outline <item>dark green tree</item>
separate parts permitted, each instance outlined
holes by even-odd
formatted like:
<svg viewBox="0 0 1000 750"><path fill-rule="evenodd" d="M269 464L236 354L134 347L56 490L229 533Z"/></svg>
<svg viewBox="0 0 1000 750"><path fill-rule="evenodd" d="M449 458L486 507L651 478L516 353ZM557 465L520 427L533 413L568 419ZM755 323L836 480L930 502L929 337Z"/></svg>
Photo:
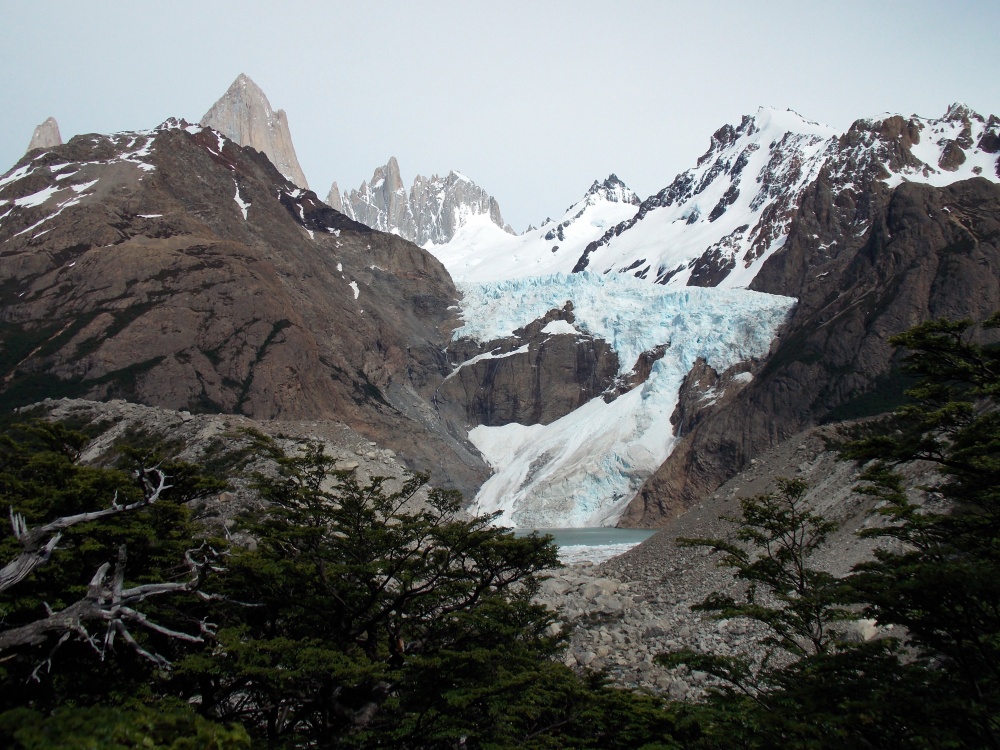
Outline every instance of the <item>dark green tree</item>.
<svg viewBox="0 0 1000 750"><path fill-rule="evenodd" d="M908 393L912 401L888 418L854 435L844 451L845 457L874 461L864 474L865 492L882 500L888 524L867 533L896 542L870 562L859 567L851 582L870 616L905 633L909 665L919 669L924 689L934 695L920 715L928 734L951 738L956 747L1000 747L1000 409L1000 350L976 342L1000 328L1000 313L978 325L970 321L932 321L891 340L909 351L904 365L920 379ZM919 502L907 492L896 466L915 459L934 463L941 479L923 490L927 499Z"/></svg>
<svg viewBox="0 0 1000 750"><path fill-rule="evenodd" d="M146 464L135 451L123 456L121 469L80 465L78 459L88 437L56 423L16 424L0 436L0 501L9 508L11 532L0 540L0 612L0 746L16 748L95 747L99 746L184 748L212 746L220 748L246 747L249 739L241 729L227 729L199 718L188 705L163 700L164 669L188 648L203 646L211 635L197 591L209 564L217 558L184 503L225 486L185 466L148 454Z"/></svg>
<svg viewBox="0 0 1000 750"><path fill-rule="evenodd" d="M882 671L894 665L891 642L868 644L844 640L845 621L858 618L858 608L850 609L850 592L844 581L809 564L812 553L825 543L837 525L810 510L804 498L808 488L803 481L778 478L778 491L741 499L741 515L727 518L735 527L733 538L682 539L683 546L705 546L721 554L719 564L732 569L734 577L746 585L742 598L715 593L694 608L721 618L745 618L755 623L761 633L756 651L732 656L686 650L660 655L656 662L669 667L683 665L709 673L716 681L707 705L685 709L691 721L702 734L691 746L764 748L779 745L787 747L894 747L881 739L890 720L880 715L874 705L866 722L858 724L855 711L872 701L874 686L865 678L869 668L877 663Z"/></svg>
<svg viewBox="0 0 1000 750"><path fill-rule="evenodd" d="M266 440L260 446L276 461L277 473L255 479L267 512L245 521L256 547L232 556L220 584L232 602L223 613L217 652L188 658L181 670L196 686L202 711L217 720L241 722L267 747L523 747L621 746L611 733L655 735L652 725L666 726L667 715L649 706L630 717L628 695L583 682L554 658L562 642L550 612L531 602L543 571L559 566L554 546L547 537L515 538L509 531L492 526L493 516L466 517L457 493L425 488L427 476L415 475L397 487L377 476L361 485L352 471L338 471L319 445L309 444L287 456Z"/></svg>
<svg viewBox="0 0 1000 750"><path fill-rule="evenodd" d="M756 670L754 659L690 653L666 655L663 664L690 663L719 677L721 686L706 704L688 709L689 720L700 731L695 747L772 747L971 748L998 747L1000 640L1000 483L1000 351L975 342L1000 326L1000 314L982 323L937 321L921 325L891 341L909 351L903 364L917 379L908 404L887 417L856 429L842 451L844 458L869 461L860 490L878 499L885 523L863 533L892 541L841 581L806 569L803 564L830 527L824 520L794 508L802 487L782 482L779 495L744 500L737 541L697 540L724 553L723 561L751 586L745 602L714 596L702 606L720 615L749 617L770 629L769 643L787 656L772 666L767 655ZM851 616L872 617L887 637L855 644L837 638L836 620ZM941 480L916 492L908 490L897 466L914 460L931 461L939 470ZM764 602L757 602L755 587L764 587Z"/></svg>

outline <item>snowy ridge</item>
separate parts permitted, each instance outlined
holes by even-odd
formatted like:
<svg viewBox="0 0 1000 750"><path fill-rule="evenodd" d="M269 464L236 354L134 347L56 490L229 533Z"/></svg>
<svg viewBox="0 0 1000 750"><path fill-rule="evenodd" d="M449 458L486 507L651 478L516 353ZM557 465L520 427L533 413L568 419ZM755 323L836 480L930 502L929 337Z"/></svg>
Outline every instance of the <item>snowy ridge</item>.
<svg viewBox="0 0 1000 750"><path fill-rule="evenodd" d="M475 427L468 436L497 472L482 487L475 500L477 512L501 512L500 523L521 527L592 526L612 524L642 483L669 455L675 440L669 418L676 405L681 382L699 356L720 372L739 362L762 357L795 300L741 290L688 289L670 290L619 275L603 276L585 273L480 284L462 283L464 325L456 334L486 341L506 335L550 309L573 300L576 328L607 340L618 351L623 371L629 370L641 352L668 343L666 355L656 363L647 381L608 404L600 397L549 425Z"/></svg>
<svg viewBox="0 0 1000 750"><path fill-rule="evenodd" d="M922 118L915 115L908 118L890 114L857 121L843 138L836 158L832 159L831 171L833 178L850 183L856 182L858 174L870 174L894 188L903 182L917 182L941 188L959 180L981 176L996 182L1000 181L1000 120L993 114L987 119L962 104L956 103L951 106L942 118Z"/></svg>
<svg viewBox="0 0 1000 750"><path fill-rule="evenodd" d="M643 203L634 219L610 230L579 258L573 270L588 269L603 273L618 272L670 286L707 286L746 287L766 259L782 246L802 189L815 179L836 139L836 131L805 119L791 111L762 108L752 117L744 117L739 125L720 128L711 139L710 147L694 167L681 174L666 188Z"/></svg>
<svg viewBox="0 0 1000 750"><path fill-rule="evenodd" d="M456 280L482 282L570 272L584 249L610 229L635 215L638 209L639 201L635 194L612 174L604 183L595 182L583 198L568 208L558 222L547 222L540 228L532 228L517 237L501 231L495 224L480 217L469 217L460 227L451 241L440 245L427 244L427 249L443 263Z"/></svg>
<svg viewBox="0 0 1000 750"><path fill-rule="evenodd" d="M548 223L517 238L505 237L481 222L469 222L446 244L428 247L458 280L485 281L588 270L598 273L623 273L671 287L693 286L748 287L766 260L782 247L805 190L826 169L835 193L864 190L875 179L893 187L907 180L940 186L977 176L1000 182L1000 119L992 115L986 118L957 103L940 119L894 116L857 120L846 134L810 121L793 112L767 108L717 130L696 166L677 176L671 184L636 207L627 201L615 203L615 190L591 191L558 222Z"/></svg>

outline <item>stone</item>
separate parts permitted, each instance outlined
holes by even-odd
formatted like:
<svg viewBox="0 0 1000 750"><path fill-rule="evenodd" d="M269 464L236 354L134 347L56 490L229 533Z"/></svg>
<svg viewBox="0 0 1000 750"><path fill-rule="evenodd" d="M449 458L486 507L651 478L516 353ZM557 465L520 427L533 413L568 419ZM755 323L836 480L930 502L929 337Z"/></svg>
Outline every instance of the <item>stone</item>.
<svg viewBox="0 0 1000 750"><path fill-rule="evenodd" d="M49 117L42 123L35 128L30 142L26 152L29 152L35 149L47 149L62 145L62 140L57 121L53 117Z"/></svg>
<svg viewBox="0 0 1000 750"><path fill-rule="evenodd" d="M306 178L300 166L293 146L285 112L281 110L274 111L263 91L245 74L241 73L225 93L201 118L200 124L215 129L241 146L248 146L264 153L283 176L299 187L308 189Z"/></svg>

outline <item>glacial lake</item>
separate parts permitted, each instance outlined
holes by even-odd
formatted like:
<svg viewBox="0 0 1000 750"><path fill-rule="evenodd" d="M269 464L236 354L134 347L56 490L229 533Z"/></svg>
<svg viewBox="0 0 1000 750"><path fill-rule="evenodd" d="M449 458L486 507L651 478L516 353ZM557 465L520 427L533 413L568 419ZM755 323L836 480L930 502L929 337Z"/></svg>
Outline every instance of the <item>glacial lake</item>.
<svg viewBox="0 0 1000 750"><path fill-rule="evenodd" d="M589 528L514 529L514 534L518 537L528 536L533 533L552 535L559 550L560 559L567 564L574 564L588 561L597 564L625 552L655 534L657 530L639 529L621 529L609 527Z"/></svg>

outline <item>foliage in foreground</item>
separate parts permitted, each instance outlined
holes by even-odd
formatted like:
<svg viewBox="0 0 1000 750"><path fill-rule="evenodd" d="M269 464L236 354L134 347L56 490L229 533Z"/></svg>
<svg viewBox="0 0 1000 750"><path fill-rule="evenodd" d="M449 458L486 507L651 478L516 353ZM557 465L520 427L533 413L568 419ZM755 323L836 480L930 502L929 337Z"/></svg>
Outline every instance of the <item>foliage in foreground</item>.
<svg viewBox="0 0 1000 750"><path fill-rule="evenodd" d="M361 485L353 473L337 471L319 446L306 444L288 456L263 437L254 446L276 469L253 480L268 510L242 519L239 529L255 543L217 553L191 577L187 559L213 541L191 515L190 502L221 486L183 465L133 453L116 468L84 467L76 461L86 438L59 425L19 426L2 439L0 491L31 528L60 536L49 552L23 535L4 540L6 559L31 560L30 574L0 592L6 618L0 632L0 744L21 748L80 747L227 748L256 747L637 747L671 735L672 720L659 701L608 687L598 675L584 680L556 660L564 639L549 611L532 603L542 572L559 564L547 537L516 538L484 517L465 518L454 493L425 489L426 477L417 476L396 487L377 477ZM94 617L77 623L53 622L51 617L83 601ZM25 629L45 631L42 641L3 645ZM117 620L127 623L131 640L111 637ZM149 476L163 479L151 491Z"/></svg>
<svg viewBox="0 0 1000 750"><path fill-rule="evenodd" d="M972 343L973 322L936 321L924 324L892 340L910 351L905 364L919 379L906 406L855 433L842 450L844 458L869 461L861 491L878 499L886 524L863 533L893 541L842 581L808 567L808 554L833 528L827 521L803 511L799 501L804 488L799 482L779 481L779 492L743 500L736 543L715 539L691 540L723 552L723 559L749 587L744 602L713 596L701 606L723 617L749 617L769 630L768 653L742 657L686 652L662 655L659 662L671 666L685 662L718 677L721 685L706 705L692 710L705 733L700 741L707 747L790 748L1000 748L1000 478L1000 351ZM933 461L942 478L922 504L910 499L895 465L914 460ZM852 617L872 618L882 631L878 639L860 642L838 636L838 623ZM981 324L988 330L1000 327L1000 314Z"/></svg>
<svg viewBox="0 0 1000 750"><path fill-rule="evenodd" d="M193 551L217 544L191 516L190 501L219 488L192 468L135 455L108 470L78 464L84 437L59 426L20 427L0 437L0 495L22 521L20 534L1 540L2 558L30 565L24 577L0 570L0 743L13 748L96 747L208 748L379 747L410 748L1000 748L1000 358L997 351L970 343L971 322L922 325L895 341L909 350L908 364L919 379L910 403L845 446L845 457L870 461L862 490L880 501L887 524L869 532L894 543L842 580L810 567L810 554L826 542L834 526L803 507L803 484L780 480L778 492L744 500L735 539L690 540L714 548L748 587L743 599L713 595L701 607L721 617L753 619L770 634L763 653L739 656L686 652L660 657L667 666L684 663L715 675L719 686L703 704L673 704L607 686L599 674L580 678L557 661L564 637L531 598L544 571L558 563L546 538L517 539L485 518L465 518L454 495L433 490L416 506L423 476L396 487L377 477L363 484L311 444L288 456L262 438L255 449L277 468L255 480L267 512L241 520L253 544L194 557ZM915 459L933 461L943 477L922 504L909 497L893 465ZM45 631L40 643L18 637L89 597L109 616ZM842 637L849 619L872 618L885 636L867 641ZM1000 328L1000 315L983 325Z"/></svg>

